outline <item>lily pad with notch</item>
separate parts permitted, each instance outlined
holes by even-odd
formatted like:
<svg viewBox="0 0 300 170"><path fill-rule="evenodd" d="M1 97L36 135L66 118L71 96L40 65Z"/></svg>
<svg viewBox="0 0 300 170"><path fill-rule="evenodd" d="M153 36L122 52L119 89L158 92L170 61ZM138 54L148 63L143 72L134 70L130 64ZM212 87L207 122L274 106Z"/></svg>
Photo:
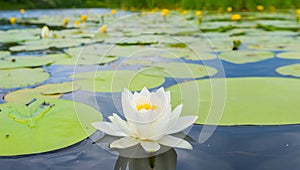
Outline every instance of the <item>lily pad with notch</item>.
<svg viewBox="0 0 300 170"><path fill-rule="evenodd" d="M67 147L83 140L92 134L96 131L91 125L92 122L102 120L102 115L95 109L87 105L77 102L64 100L50 99L45 100L39 100L35 101L27 106L13 103L5 103L0 105L1 112L0 113L0 123L5 128L0 131L0 136L3 138L0 142L1 146L0 151L0 156L10 156L39 153L51 151Z"/></svg>

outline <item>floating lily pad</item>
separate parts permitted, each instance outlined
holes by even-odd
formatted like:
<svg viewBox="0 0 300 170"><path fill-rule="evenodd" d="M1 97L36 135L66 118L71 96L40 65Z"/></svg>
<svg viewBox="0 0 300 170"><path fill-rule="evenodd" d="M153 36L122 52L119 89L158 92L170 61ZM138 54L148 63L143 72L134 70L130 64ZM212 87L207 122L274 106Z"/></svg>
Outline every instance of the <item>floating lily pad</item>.
<svg viewBox="0 0 300 170"><path fill-rule="evenodd" d="M39 39L41 40L32 41L28 41L21 45L10 47L9 50L14 52L23 51L29 51L44 50L52 47L53 48L63 48L77 46L84 44L89 40L87 39Z"/></svg>
<svg viewBox="0 0 300 170"><path fill-rule="evenodd" d="M208 52L197 51L198 49L192 47L191 46L192 50L190 49L184 48L186 49L165 49L168 50L160 54L161 57L166 58L184 58L190 60L209 60L216 59L217 57L216 55Z"/></svg>
<svg viewBox="0 0 300 170"><path fill-rule="evenodd" d="M32 89L23 89L12 92L7 94L4 98L7 102L13 102L17 103L26 104L34 100L35 99L48 99L57 98L61 97L61 94L71 92L79 89L80 88L77 84L70 82L64 82L66 83L52 84L45 84Z"/></svg>
<svg viewBox="0 0 300 170"><path fill-rule="evenodd" d="M261 20L263 21L258 21L258 23L268 26L272 26L277 29L291 30L292 31L297 30L299 28L299 24L296 22L289 20L291 21L277 20Z"/></svg>
<svg viewBox="0 0 300 170"><path fill-rule="evenodd" d="M298 41L287 37L283 38L283 37L270 38L270 36L266 36L268 37L262 37L259 39L261 40L257 39L258 42L254 43L255 44L248 45L248 48L252 49L267 50L274 50L278 51L283 50L293 50L298 48L297 43Z"/></svg>
<svg viewBox="0 0 300 170"><path fill-rule="evenodd" d="M291 65L283 66L276 69L276 72L280 74L285 75L300 77L300 64L293 64Z"/></svg>
<svg viewBox="0 0 300 170"><path fill-rule="evenodd" d="M212 51L215 52L217 51L220 52L224 51L228 51L232 50L233 46L232 40L228 38L212 38L209 43L205 46L198 46L199 48L208 46L209 48L206 50L210 52ZM201 43L196 43L195 45L197 46L198 44L201 45Z"/></svg>
<svg viewBox="0 0 300 170"><path fill-rule="evenodd" d="M211 106L225 106L225 108L220 121L217 125L269 125L292 124L296 124L300 123L300 115L299 113L300 107L299 103L300 99L300 79L284 78L228 78L226 81L226 98L225 103L212 103L212 85L209 79L186 82L176 85L166 89L171 91L171 100L173 107L181 103L183 104L183 109L182 114L194 114L190 112L196 111L199 115L199 118L196 123L200 124L204 124L209 112ZM212 81L222 81L221 79L215 79ZM213 112L209 114L221 114ZM200 99L200 103L196 99ZM195 108L199 108L199 110L195 110Z"/></svg>
<svg viewBox="0 0 300 170"><path fill-rule="evenodd" d="M49 100L45 101L37 101L32 103L28 106L12 103L5 103L0 105L1 112L0 113L0 123L2 128L0 132L1 139L0 142L1 147L0 150L0 156L11 156L18 155L39 153L51 151L63 148L74 144L86 138L96 131L91 125L91 123L102 119L101 114L95 109L84 104L72 101L62 100Z"/></svg>
<svg viewBox="0 0 300 170"><path fill-rule="evenodd" d="M6 57L10 55L10 52L8 51L0 51L0 58Z"/></svg>
<svg viewBox="0 0 300 170"><path fill-rule="evenodd" d="M45 58L50 59L55 61L54 65L55 64L60 65L87 65L104 64L109 63L117 60L119 58L114 56L109 56L103 57L97 54L89 54L79 53L75 56L71 56L64 53L60 53L58 54L51 54L44 57Z"/></svg>
<svg viewBox="0 0 300 170"><path fill-rule="evenodd" d="M66 93L78 90L81 88L75 83L71 82L63 82L65 83L53 84L46 84L36 87L36 90L40 90L43 95L48 95L59 94Z"/></svg>
<svg viewBox="0 0 300 170"><path fill-rule="evenodd" d="M11 92L6 95L5 94L4 100L8 102L12 102L16 103L25 104L30 103L30 102L35 100L36 99L53 99L51 98L57 99L61 97L61 94L44 95L39 91L35 89L21 89L23 90L19 90Z"/></svg>
<svg viewBox="0 0 300 170"><path fill-rule="evenodd" d="M40 33L40 29L18 29L14 30L10 30L5 32L0 32L0 38L1 36L0 43L17 43L25 41L38 40L39 38L39 36L35 35Z"/></svg>
<svg viewBox="0 0 300 170"><path fill-rule="evenodd" d="M220 58L226 61L227 61L238 64L242 64L246 63L257 62L263 60L269 59L274 57L274 53L273 52L265 51L248 51L244 50L246 51L232 51L224 52L219 55Z"/></svg>
<svg viewBox="0 0 300 170"><path fill-rule="evenodd" d="M40 66L49 65L55 62L54 61L54 60L47 59L40 57L8 57L1 60L0 61L0 69L9 69L14 68L31 67L36 67Z"/></svg>
<svg viewBox="0 0 300 170"><path fill-rule="evenodd" d="M125 60L124 63L129 64L135 64L139 61L141 65L146 64L147 67L143 69L143 74L145 74L155 76L167 77L178 78L198 78L207 76L211 76L215 75L218 71L214 68L197 64L193 64L176 62L166 62L168 63L156 62L150 63L149 65L145 62L150 60Z"/></svg>
<svg viewBox="0 0 300 170"><path fill-rule="evenodd" d="M218 57L214 54L210 53L206 51L202 51L196 48L192 47L191 48L193 49L185 48L173 48L161 46L156 46L158 47L150 47L152 48L146 47L144 48L132 53L130 56L131 57L151 57L158 56L164 58L172 58L170 59L179 58L184 58L190 60L211 60L216 58Z"/></svg>
<svg viewBox="0 0 300 170"><path fill-rule="evenodd" d="M0 88L13 88L25 86L34 85L42 82L46 80L51 76L41 68L29 69L31 68L19 68L21 69L2 70L0 70L0 80L1 78L0 84Z"/></svg>
<svg viewBox="0 0 300 170"><path fill-rule="evenodd" d="M159 60L157 61L153 59L150 58L148 59L144 57L139 57L137 58L130 58L122 60L122 63L120 63L124 66L137 66L135 65L144 66L150 66L154 64L155 63L159 62Z"/></svg>
<svg viewBox="0 0 300 170"><path fill-rule="evenodd" d="M142 35L140 36L130 37L126 39L119 39L123 41L116 42L117 45L147 45L156 44L161 41L159 40L161 39L165 39L165 38L161 36L151 35Z"/></svg>
<svg viewBox="0 0 300 170"><path fill-rule="evenodd" d="M79 85L82 91L83 90L93 91L100 92L120 92L124 90L124 88L127 88L133 91L137 91L142 89L143 87L152 88L162 85L164 82L164 78L162 77L145 75L142 71L117 70L106 70L108 71L89 72L76 74L72 77L76 79L75 83Z"/></svg>
<svg viewBox="0 0 300 170"><path fill-rule="evenodd" d="M277 55L278 58L291 59L300 59L300 52L292 51L294 52L284 52Z"/></svg>

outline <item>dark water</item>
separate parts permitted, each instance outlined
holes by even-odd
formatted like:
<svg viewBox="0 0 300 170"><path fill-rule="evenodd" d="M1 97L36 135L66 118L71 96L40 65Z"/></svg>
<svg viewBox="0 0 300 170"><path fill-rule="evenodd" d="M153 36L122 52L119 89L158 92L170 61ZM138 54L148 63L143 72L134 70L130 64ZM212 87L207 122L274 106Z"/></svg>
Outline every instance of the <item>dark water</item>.
<svg viewBox="0 0 300 170"><path fill-rule="evenodd" d="M179 169L200 170L198 169L209 170L280 170L286 169L293 170L298 170L300 166L300 136L299 138L300 129L300 125L290 125L288 126L274 126L262 127L254 126L218 127L214 134L209 140L202 144L194 142L192 144L194 148L192 151L186 150L176 149L176 153L171 154L168 158L163 157L159 164L155 165L159 167L165 166L170 167L175 166ZM48 153L10 158L0 158L0 167L5 170L8 169L51 170L59 170L72 169L76 170L87 169L92 170L113 169L116 165L118 156L110 153L95 144L94 145L89 138L73 146L61 150ZM189 135L196 139L202 126L197 125L192 128ZM167 162L175 154L177 157L177 161ZM144 169L150 165L143 163Z"/></svg>
<svg viewBox="0 0 300 170"><path fill-rule="evenodd" d="M191 150L174 149L156 157L155 166L156 169L172 169L203 170L300 170L300 125L262 126L219 126L211 137L204 143L197 143L202 126L200 125L194 125L188 134L194 141L192 144L195 149ZM121 158L117 155L113 154L93 143L92 139L87 139L77 144L60 150L40 154L10 157L0 157L0 170L80 170L84 169L89 170L107 170L128 164L131 170L136 169L149 169L151 166L148 159L131 159ZM222 61L223 66L225 70L226 77L290 77L277 74L274 70L280 66L295 63L300 63L300 60L293 60L274 58L254 63L246 64L233 64L228 62ZM107 117L121 108L114 108L111 94L103 93L96 93L96 99L91 92L82 91L78 91L73 94L67 94L63 95L63 99L76 100L90 105L94 107L99 106L102 113ZM75 69L71 66L58 66L55 65L44 68L52 74L50 79L42 83L56 83L64 81L72 81L67 77L72 74ZM58 12L67 13L73 13L74 10L61 11L54 10L44 11L39 10L33 11L32 16L37 16L42 13L47 13L47 15L54 15ZM95 66L76 67L76 71L92 71L98 68ZM18 15L18 11L6 11L0 13L0 17L9 17L12 15ZM169 87L176 82L168 78L163 87ZM217 67L215 59L204 63L210 66ZM4 89L0 89L0 96L2 96L10 90ZM105 65L100 69L111 69L111 65ZM120 94L114 94L118 102L120 98ZM222 77L221 72L213 77ZM75 10L80 13L81 10ZM201 62L193 62L201 64ZM184 62L191 62L187 60Z"/></svg>

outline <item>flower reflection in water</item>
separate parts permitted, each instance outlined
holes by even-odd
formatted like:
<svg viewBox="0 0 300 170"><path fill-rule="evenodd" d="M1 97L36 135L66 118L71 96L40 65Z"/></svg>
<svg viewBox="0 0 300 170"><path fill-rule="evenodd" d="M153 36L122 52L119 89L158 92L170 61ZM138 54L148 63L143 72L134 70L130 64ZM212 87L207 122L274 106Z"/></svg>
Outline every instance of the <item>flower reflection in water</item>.
<svg viewBox="0 0 300 170"><path fill-rule="evenodd" d="M123 170L127 169L132 170L154 170L152 169L159 170L171 170L176 169L177 159L177 154L175 149L165 146L161 146L161 149L157 152L145 152L141 145L136 145L131 147L122 149L116 148L110 148L111 151L115 152L119 155L114 167L115 170ZM119 138L112 136L108 135L104 135L98 140L93 143L96 144L101 145L108 148L110 143ZM173 135L179 138L183 138L190 142L195 142L192 138L188 136L183 133L178 133ZM95 136L101 135L98 131Z"/></svg>
<svg viewBox="0 0 300 170"><path fill-rule="evenodd" d="M125 170L126 168L130 170L142 170L140 169L147 170L154 170L152 169L159 170L167 170L167 169L171 170L176 169L177 155L176 151L173 149L171 149L166 152L159 155L153 156L146 158L131 158L119 156L116 162L114 169L117 170Z"/></svg>

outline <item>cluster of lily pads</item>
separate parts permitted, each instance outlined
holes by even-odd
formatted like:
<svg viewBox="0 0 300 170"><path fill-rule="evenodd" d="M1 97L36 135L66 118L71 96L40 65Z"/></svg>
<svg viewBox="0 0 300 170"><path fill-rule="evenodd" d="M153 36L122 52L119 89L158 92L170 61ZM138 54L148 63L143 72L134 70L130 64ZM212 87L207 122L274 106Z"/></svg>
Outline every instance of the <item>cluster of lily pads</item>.
<svg viewBox="0 0 300 170"><path fill-rule="evenodd" d="M210 109L211 94L209 77L213 76L222 71L212 66L203 65L204 61L219 61L240 65L278 58L285 60L300 60L300 52L296 50L299 43L299 23L296 15L292 12L280 13L263 13L265 12L234 14L230 13L222 14L212 14L208 12L194 11L181 12L165 10L158 12L152 12L132 13L126 16L117 15L117 11L113 10L108 14L72 16L41 16L37 18L15 18L11 24L32 26L36 28L14 29L0 32L0 80L0 88L5 92L4 103L0 105L0 137L5 139L0 141L0 156L15 155L44 152L61 148L77 143L96 131L90 124L103 119L101 115L96 109L81 103L60 99L62 94L79 90L110 93L120 92L127 88L132 91L138 91L145 87L150 89L162 86L170 78L183 82L166 89L171 91L172 105L176 106L183 102L183 114L194 114L189 111L198 103L194 103L194 92L191 87L196 83L200 96L200 104L198 124L203 124ZM239 78L228 78L228 98L222 119L220 125L233 125L256 124L262 125L299 123L300 117L297 113L299 97L296 92L300 83L300 63L281 67L275 70L280 74L294 76L294 78L261 78L257 77ZM54 65L62 67L69 66L86 68L90 66L99 66L96 71L75 73L66 77L66 81L54 84L45 83L53 74L46 69ZM289 100L280 101L280 107L276 106L276 99L289 94ZM41 141L33 146L31 140L33 139ZM42 26L48 30L41 33ZM257 94L263 96L258 99ZM285 112L288 107L289 111Z"/></svg>

